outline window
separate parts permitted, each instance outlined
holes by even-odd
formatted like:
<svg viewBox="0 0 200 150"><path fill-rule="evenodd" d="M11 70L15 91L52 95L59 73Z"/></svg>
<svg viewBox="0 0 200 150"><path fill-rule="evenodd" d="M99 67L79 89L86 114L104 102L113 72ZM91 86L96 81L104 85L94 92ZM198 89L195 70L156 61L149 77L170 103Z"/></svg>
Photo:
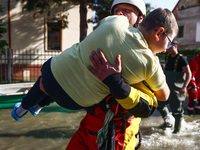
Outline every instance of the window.
<svg viewBox="0 0 200 150"><path fill-rule="evenodd" d="M177 37L179 38L184 36L184 26L179 26L179 31Z"/></svg>
<svg viewBox="0 0 200 150"><path fill-rule="evenodd" d="M197 22L196 31L196 42L200 42L200 22Z"/></svg>
<svg viewBox="0 0 200 150"><path fill-rule="evenodd" d="M62 49L62 20L60 19L56 19L46 18L45 21L45 48L46 52L48 50L61 51Z"/></svg>

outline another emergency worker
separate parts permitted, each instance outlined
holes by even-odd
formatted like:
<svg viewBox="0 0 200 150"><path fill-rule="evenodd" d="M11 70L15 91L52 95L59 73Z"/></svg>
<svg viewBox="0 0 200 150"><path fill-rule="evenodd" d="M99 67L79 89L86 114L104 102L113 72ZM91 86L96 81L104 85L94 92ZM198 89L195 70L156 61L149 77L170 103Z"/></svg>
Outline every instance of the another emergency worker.
<svg viewBox="0 0 200 150"><path fill-rule="evenodd" d="M191 61L189 65L192 73L192 77L187 89L188 89L189 101L187 107L188 114L192 115L196 114L200 114L200 56L198 53L192 61Z"/></svg>
<svg viewBox="0 0 200 150"><path fill-rule="evenodd" d="M170 94L169 99L165 102L159 102L159 104L157 108L161 114L164 120L163 129L170 128L174 126L174 130L173 133L177 133L180 132L184 113L184 110L182 105L186 98L187 87L190 81L191 77L191 72L187 61L185 57L178 53L178 44L176 40L173 40L171 45L167 48L168 55L166 56L164 72L166 76L166 80L168 85L170 89ZM169 111L167 105L168 103L172 111L172 117ZM174 119L172 118L175 118L175 124L173 123Z"/></svg>

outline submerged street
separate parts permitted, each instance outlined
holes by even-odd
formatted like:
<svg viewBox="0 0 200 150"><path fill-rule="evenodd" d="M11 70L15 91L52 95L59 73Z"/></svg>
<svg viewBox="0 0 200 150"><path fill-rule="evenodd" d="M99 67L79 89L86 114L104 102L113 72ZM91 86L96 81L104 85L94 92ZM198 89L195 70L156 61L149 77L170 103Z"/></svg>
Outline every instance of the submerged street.
<svg viewBox="0 0 200 150"><path fill-rule="evenodd" d="M67 110L60 107L55 104L50 106L43 109L37 117L33 117L30 113L26 115L23 119L17 122L11 118L10 114L12 109L0 109L0 149L5 150L44 150L64 150L69 142L72 136L78 128L79 124L81 120L85 115L85 111L76 111L70 112ZM199 150L200 144L200 134L199 130L200 126L200 115L191 116L185 115L184 117L185 121L183 131L179 134L172 135L169 131L164 133L159 127L163 122L162 118L156 110L153 115L149 118L143 119L140 125L140 129L142 133L142 145L139 150L189 150Z"/></svg>

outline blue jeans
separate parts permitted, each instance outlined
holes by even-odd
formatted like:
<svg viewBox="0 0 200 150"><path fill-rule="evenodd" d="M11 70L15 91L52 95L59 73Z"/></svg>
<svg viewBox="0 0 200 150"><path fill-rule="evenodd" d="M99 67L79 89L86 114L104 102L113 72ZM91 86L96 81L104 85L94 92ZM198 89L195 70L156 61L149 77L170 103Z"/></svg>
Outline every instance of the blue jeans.
<svg viewBox="0 0 200 150"><path fill-rule="evenodd" d="M67 109L76 110L84 108L82 107L73 101L73 100L62 88L57 82L53 75L51 71L50 65L51 63L51 58L44 63L42 68L41 70L42 74L38 79L34 85L27 94L23 97L22 102L22 106L24 109L28 109L33 106L39 104L39 106L43 107L46 106L55 101L58 105ZM42 82L44 89L47 94L44 93L40 88L40 78L42 78Z"/></svg>

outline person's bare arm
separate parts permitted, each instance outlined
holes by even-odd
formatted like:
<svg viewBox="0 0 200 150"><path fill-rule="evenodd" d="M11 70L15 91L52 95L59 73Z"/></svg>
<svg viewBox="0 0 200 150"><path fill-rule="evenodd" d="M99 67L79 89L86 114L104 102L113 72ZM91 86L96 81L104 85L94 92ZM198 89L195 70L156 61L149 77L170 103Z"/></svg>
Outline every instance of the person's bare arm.
<svg viewBox="0 0 200 150"><path fill-rule="evenodd" d="M182 68L183 70L186 74L186 78L184 82L184 84L180 91L179 92L180 94L184 94L185 93L187 89L186 89L191 79L192 73L191 75L191 71L189 65L186 66Z"/></svg>
<svg viewBox="0 0 200 150"><path fill-rule="evenodd" d="M167 101L167 100L169 97L170 92L169 88L167 84L165 84L163 88L161 90L155 91L154 92L154 93L156 97L159 101Z"/></svg>

